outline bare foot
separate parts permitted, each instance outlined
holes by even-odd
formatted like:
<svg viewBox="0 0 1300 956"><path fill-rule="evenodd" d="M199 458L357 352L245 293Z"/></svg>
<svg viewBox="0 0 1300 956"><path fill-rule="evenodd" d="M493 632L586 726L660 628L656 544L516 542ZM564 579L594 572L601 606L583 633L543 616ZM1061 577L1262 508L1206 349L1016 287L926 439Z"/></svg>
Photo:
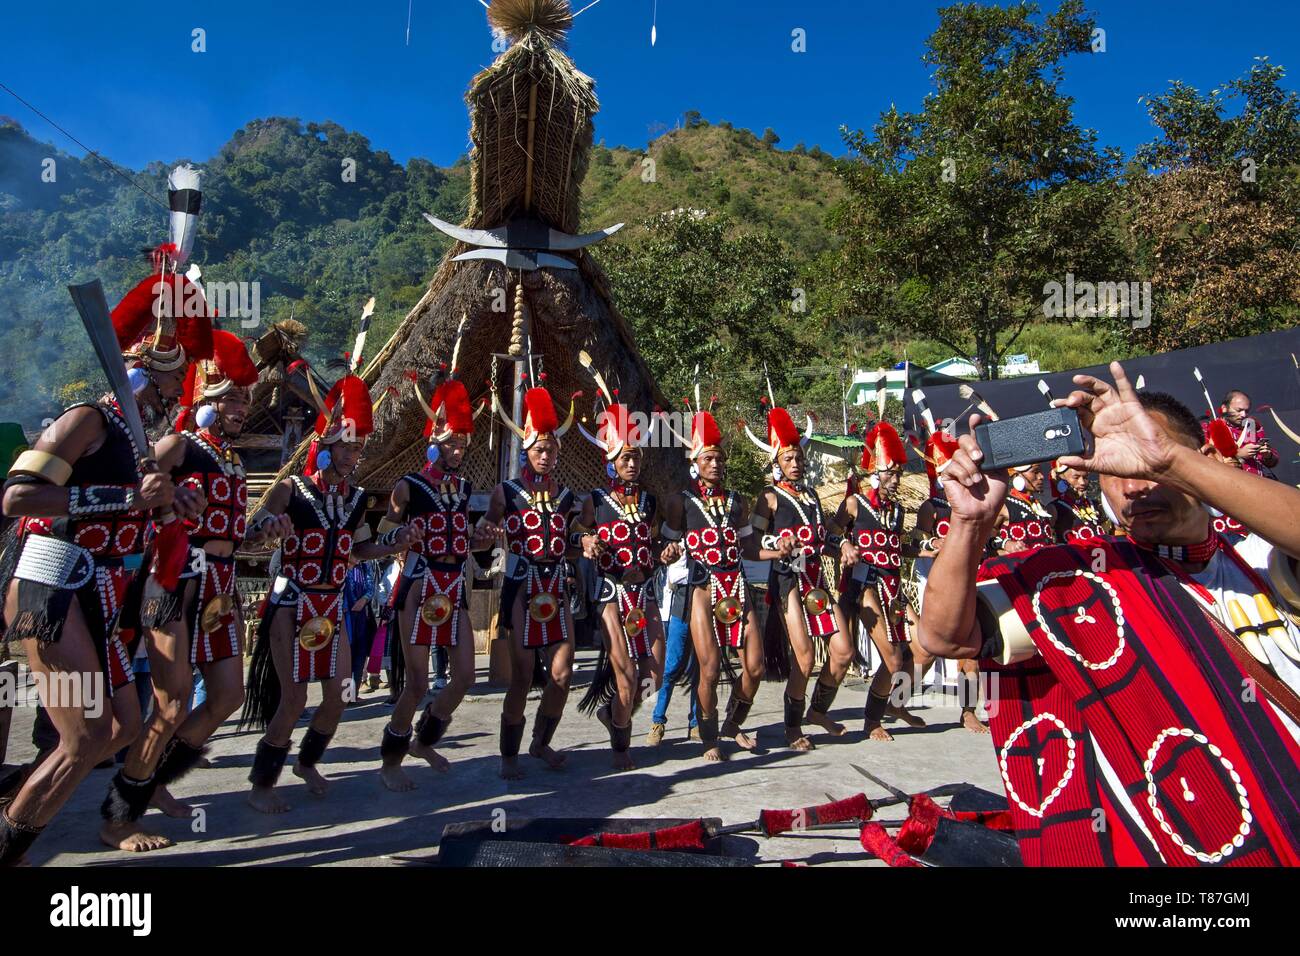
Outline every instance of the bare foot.
<svg viewBox="0 0 1300 956"><path fill-rule="evenodd" d="M830 719L828 715L811 710L809 710L805 716L805 720L820 727L832 736L840 736L847 732L844 725L835 721Z"/></svg>
<svg viewBox="0 0 1300 956"><path fill-rule="evenodd" d="M756 739L751 737L742 731L738 730L734 735L734 739L737 745L745 750L752 751L756 749L757 745Z"/></svg>
<svg viewBox="0 0 1300 956"><path fill-rule="evenodd" d="M389 791L398 792L406 792L416 789L417 785L405 774L400 764L382 766L380 770L381 779L384 785Z"/></svg>
<svg viewBox="0 0 1300 956"><path fill-rule="evenodd" d="M328 782L314 767L305 767L295 762L293 773L305 782L310 793L320 796L325 794L330 786Z"/></svg>
<svg viewBox="0 0 1300 956"><path fill-rule="evenodd" d="M635 769L635 765L628 750L622 752L612 751L612 768L617 771L622 771Z"/></svg>
<svg viewBox="0 0 1300 956"><path fill-rule="evenodd" d="M206 756L201 756L195 764L196 769L210 769L213 765L212 760Z"/></svg>
<svg viewBox="0 0 1300 956"><path fill-rule="evenodd" d="M867 734L869 739L879 741L893 741L894 738L878 723L872 724L865 721L863 731Z"/></svg>
<svg viewBox="0 0 1300 956"><path fill-rule="evenodd" d="M803 734L801 729L787 727L785 730L787 745L790 749L803 752L809 751L815 749L813 743Z"/></svg>
<svg viewBox="0 0 1300 956"><path fill-rule="evenodd" d="M909 726L915 728L925 727L926 723L924 719L909 712L905 707L895 706L891 705L886 711L887 716L900 720Z"/></svg>
<svg viewBox="0 0 1300 956"><path fill-rule="evenodd" d="M530 756L544 761L551 770L559 770L563 768L567 758L562 754L556 751L549 746L540 747L535 743L530 746L528 752Z"/></svg>
<svg viewBox="0 0 1300 956"><path fill-rule="evenodd" d="M525 774L522 768L519 766L517 757L508 757L502 756L499 774L503 779L510 780L515 780L524 778Z"/></svg>
<svg viewBox="0 0 1300 956"><path fill-rule="evenodd" d="M113 848L130 852L146 852L173 846L173 841L162 835L150 833L142 829L137 822L104 822L99 834L102 842Z"/></svg>
<svg viewBox="0 0 1300 956"><path fill-rule="evenodd" d="M266 814L277 814L291 811L291 805L277 794L273 788L254 787L247 796L247 802L255 809Z"/></svg>
<svg viewBox="0 0 1300 956"><path fill-rule="evenodd" d="M716 744L703 752L703 757L706 762L722 762L728 759L727 755Z"/></svg>
<svg viewBox="0 0 1300 956"><path fill-rule="evenodd" d="M158 809L168 816L174 818L189 818L193 812L193 806L178 800L163 786L158 786L155 790L150 802L150 806Z"/></svg>
<svg viewBox="0 0 1300 956"><path fill-rule="evenodd" d="M980 721L975 712L971 710L967 710L962 712L962 726L970 732L978 734L986 734L990 733L988 726L984 722Z"/></svg>
<svg viewBox="0 0 1300 956"><path fill-rule="evenodd" d="M432 747L421 744L417 741L412 741L409 752L413 755L427 761L432 768L440 772L447 772L450 766L449 761L443 757Z"/></svg>

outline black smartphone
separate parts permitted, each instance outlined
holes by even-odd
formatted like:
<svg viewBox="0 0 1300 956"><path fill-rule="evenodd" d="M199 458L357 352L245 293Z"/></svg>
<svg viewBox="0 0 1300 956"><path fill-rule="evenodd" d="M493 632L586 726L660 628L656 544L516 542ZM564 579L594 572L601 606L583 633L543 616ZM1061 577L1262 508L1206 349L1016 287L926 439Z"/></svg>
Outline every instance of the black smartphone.
<svg viewBox="0 0 1300 956"><path fill-rule="evenodd" d="M1085 449L1083 430L1076 411L1071 408L1055 408L1023 416L982 423L975 428L974 435L984 457L981 467L985 469L1002 469L1052 460L1066 455L1081 455Z"/></svg>

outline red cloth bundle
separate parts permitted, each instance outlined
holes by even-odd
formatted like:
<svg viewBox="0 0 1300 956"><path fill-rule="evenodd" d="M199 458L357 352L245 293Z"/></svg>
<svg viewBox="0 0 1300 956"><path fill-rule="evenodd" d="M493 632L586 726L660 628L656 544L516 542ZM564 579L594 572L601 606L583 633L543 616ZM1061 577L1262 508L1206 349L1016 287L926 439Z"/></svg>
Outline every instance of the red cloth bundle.
<svg viewBox="0 0 1300 956"><path fill-rule="evenodd" d="M872 816L873 810L864 793L852 797L826 804L793 810L763 810L760 814L760 820L764 834L768 837L822 823L832 823L850 820L867 820Z"/></svg>

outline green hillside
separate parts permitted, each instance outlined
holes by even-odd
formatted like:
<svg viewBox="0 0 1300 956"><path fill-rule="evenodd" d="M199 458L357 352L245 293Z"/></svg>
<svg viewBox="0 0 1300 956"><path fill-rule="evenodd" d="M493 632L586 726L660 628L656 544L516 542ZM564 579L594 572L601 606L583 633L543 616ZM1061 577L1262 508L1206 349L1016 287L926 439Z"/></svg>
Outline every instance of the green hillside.
<svg viewBox="0 0 1300 956"><path fill-rule="evenodd" d="M727 214L739 227L772 230L805 262L835 244L824 223L829 209L845 195L832 158L819 150L810 155L801 145L790 151L764 143L748 130L700 123L668 132L653 141L647 151L597 146L583 191L584 226L594 228L623 220L631 224L672 209L692 208Z"/></svg>

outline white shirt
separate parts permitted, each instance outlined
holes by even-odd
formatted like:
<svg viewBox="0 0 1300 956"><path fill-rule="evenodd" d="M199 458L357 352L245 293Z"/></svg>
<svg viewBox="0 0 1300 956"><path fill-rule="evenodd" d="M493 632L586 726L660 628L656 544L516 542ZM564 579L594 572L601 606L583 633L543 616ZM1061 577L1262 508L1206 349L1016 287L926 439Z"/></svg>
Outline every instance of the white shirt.
<svg viewBox="0 0 1300 956"><path fill-rule="evenodd" d="M1218 551L1203 570L1190 576L1209 591L1214 598L1213 612L1229 631L1235 628L1227 603L1234 599L1253 623L1260 623L1260 617L1254 598L1257 589L1240 567L1226 554ZM1268 562L1273 546L1257 535L1250 534L1235 546L1236 552L1264 581L1268 582ZM1300 692L1300 667L1282 652L1273 640L1264 635L1261 640L1273 672L1294 691ZM1300 628L1281 610L1283 606L1275 594L1269 594L1270 601L1277 609L1294 645L1300 648ZM1274 710L1299 743L1300 728L1279 709Z"/></svg>

